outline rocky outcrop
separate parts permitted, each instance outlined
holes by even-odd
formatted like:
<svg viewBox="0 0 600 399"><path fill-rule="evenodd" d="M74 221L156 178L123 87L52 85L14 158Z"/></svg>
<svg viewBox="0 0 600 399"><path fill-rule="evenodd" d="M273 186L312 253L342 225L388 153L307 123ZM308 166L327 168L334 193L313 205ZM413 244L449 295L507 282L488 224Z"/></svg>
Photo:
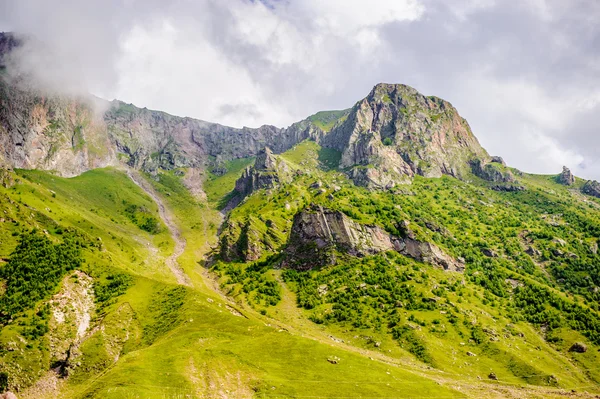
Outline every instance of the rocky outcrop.
<svg viewBox="0 0 600 399"><path fill-rule="evenodd" d="M526 187L516 184L496 184L498 185L494 185L490 186L490 189L501 192L515 192L524 191Z"/></svg>
<svg viewBox="0 0 600 399"><path fill-rule="evenodd" d="M484 180L492 182L510 183L515 181L513 174L508 170L507 170L502 167L497 165L497 163L490 163L477 159L470 162L472 173L477 176Z"/></svg>
<svg viewBox="0 0 600 399"><path fill-rule="evenodd" d="M492 156L490 160L490 162L494 163L498 163L504 166L506 166L506 164L502 157L498 156Z"/></svg>
<svg viewBox="0 0 600 399"><path fill-rule="evenodd" d="M174 116L162 112L139 108L115 100L104 116L111 138L119 152L125 155L126 161L130 166L148 171L186 167L214 167L219 168L222 163L234 159L252 157L257 155L264 147L269 147L276 153L282 152L307 139L319 140L323 132L308 121L299 122L286 129L265 125L255 129L246 127L239 129L194 119Z"/></svg>
<svg viewBox="0 0 600 399"><path fill-rule="evenodd" d="M64 176L74 176L91 169L116 164L116 154L109 138L106 126L97 110L99 104L92 98L74 98L46 95L27 87L20 81L8 81L0 79L0 158L0 162L15 168L53 170Z"/></svg>
<svg viewBox="0 0 600 399"><path fill-rule="evenodd" d="M383 188L400 183L410 182L411 177L416 174L431 177L439 177L444 174L459 177L465 176L469 169L469 161L473 159L487 160L489 156L476 139L467 123L450 103L435 97L426 97L410 87L397 84L378 84L367 97L355 105L344 122L333 128L322 140L322 146L334 148L342 152L340 167L351 169L350 175L357 184L378 188Z"/></svg>
<svg viewBox="0 0 600 399"><path fill-rule="evenodd" d="M600 198L600 184L598 181L594 180L588 180L582 188L581 191L585 194Z"/></svg>
<svg viewBox="0 0 600 399"><path fill-rule="evenodd" d="M282 266L303 270L336 263L336 253L341 253L353 256L365 256L387 251L395 251L419 261L429 263L447 270L458 271L464 270L464 264L448 256L439 248L433 244L416 240L410 234L404 238L393 236L378 226L363 225L354 221L341 212L327 209L317 206L313 206L300 212L295 216L290 237Z"/></svg>
<svg viewBox="0 0 600 399"><path fill-rule="evenodd" d="M257 154L254 166L246 168L241 177L235 182L235 192L242 198L246 197L256 190L274 188L279 187L281 183L289 182L291 179L289 168L284 161L276 157L267 146Z"/></svg>
<svg viewBox="0 0 600 399"><path fill-rule="evenodd" d="M565 166L563 166L562 173L558 175L556 179L559 184L561 184L569 186L573 185L575 182L575 178L574 176L569 169Z"/></svg>

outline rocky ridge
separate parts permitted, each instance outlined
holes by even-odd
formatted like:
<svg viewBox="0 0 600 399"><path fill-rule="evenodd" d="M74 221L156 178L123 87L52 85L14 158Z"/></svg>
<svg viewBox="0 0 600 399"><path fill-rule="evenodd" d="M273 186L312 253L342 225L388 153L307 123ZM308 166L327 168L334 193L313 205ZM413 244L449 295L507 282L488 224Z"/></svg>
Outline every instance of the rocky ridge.
<svg viewBox="0 0 600 399"><path fill-rule="evenodd" d="M433 244L416 240L411 231L405 228L408 234L405 238L393 236L378 226L363 225L354 221L341 212L328 209L318 206L311 206L295 215L287 248L283 251L286 255L283 262L283 266L303 270L336 263L336 252L361 257L387 251L395 251L419 261L431 264L449 271L464 271L464 263L445 254L440 248Z"/></svg>
<svg viewBox="0 0 600 399"><path fill-rule="evenodd" d="M185 117L179 117L117 101L108 102L87 96L69 97L30 89L8 77L15 74L3 74L0 85L0 129L1 133L0 156L8 166L51 170L63 176L72 176L94 168L122 163L149 172L183 167L223 171L225 163L230 160L255 156L266 146L276 153L284 152L303 140L310 139L342 153L340 167L346 170L356 184L374 188L383 188L410 182L413 175L437 177L446 174L463 179L470 171L470 161L488 162L491 158L479 144L467 123L450 103L436 97L427 97L410 87L398 84L379 84L350 110L321 112L283 129L267 125L256 128L234 128ZM0 33L0 57L19 45L12 35Z"/></svg>

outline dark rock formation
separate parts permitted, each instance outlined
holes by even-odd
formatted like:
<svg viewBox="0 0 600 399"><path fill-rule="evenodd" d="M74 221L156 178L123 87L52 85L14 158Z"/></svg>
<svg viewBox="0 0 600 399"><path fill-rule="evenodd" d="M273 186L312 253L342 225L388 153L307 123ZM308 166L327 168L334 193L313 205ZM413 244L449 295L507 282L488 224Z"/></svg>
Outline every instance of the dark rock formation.
<svg viewBox="0 0 600 399"><path fill-rule="evenodd" d="M595 180L588 180L582 188L582 192L585 194L600 198L600 183Z"/></svg>
<svg viewBox="0 0 600 399"><path fill-rule="evenodd" d="M586 345L583 343L579 342L575 342L570 348L569 351L574 352L581 353L585 353L587 350L587 345Z"/></svg>
<svg viewBox="0 0 600 399"><path fill-rule="evenodd" d="M556 179L558 183L569 186L573 185L575 182L575 178L569 169L565 166L563 166L563 170L562 170L561 174L558 175Z"/></svg>
<svg viewBox="0 0 600 399"><path fill-rule="evenodd" d="M354 221L341 212L314 206L299 213L295 216L283 266L304 270L324 265L336 263L335 251L354 256L364 256L386 251L395 251L419 261L429 263L447 270L458 271L464 270L464 264L448 256L439 248L433 244L416 240L409 235L405 238L395 237L378 226L363 225Z"/></svg>
<svg viewBox="0 0 600 399"><path fill-rule="evenodd" d="M505 183L514 182L515 180L514 176L509 170L505 170L501 167L494 163L487 163L481 160L477 159L471 161L471 169L474 175L479 177L484 180L492 182L501 182Z"/></svg>
<svg viewBox="0 0 600 399"><path fill-rule="evenodd" d="M498 156L492 156L490 160L490 162L494 163L498 163L504 166L506 166L506 164L502 157Z"/></svg>
<svg viewBox="0 0 600 399"><path fill-rule="evenodd" d="M494 251L488 248L485 248L481 249L482 254L487 257L491 257L495 258L498 257L497 253Z"/></svg>
<svg viewBox="0 0 600 399"><path fill-rule="evenodd" d="M511 184L504 184L502 185L494 185L490 186L491 189L495 191L504 192L515 192L524 191L525 187L523 186Z"/></svg>

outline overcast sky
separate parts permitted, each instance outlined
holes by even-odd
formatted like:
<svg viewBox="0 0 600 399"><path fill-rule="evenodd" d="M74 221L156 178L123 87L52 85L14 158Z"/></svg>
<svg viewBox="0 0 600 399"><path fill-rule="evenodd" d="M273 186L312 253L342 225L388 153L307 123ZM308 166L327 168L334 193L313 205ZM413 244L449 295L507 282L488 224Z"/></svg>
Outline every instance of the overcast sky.
<svg viewBox="0 0 600 399"><path fill-rule="evenodd" d="M450 101L469 122L480 141L490 153L503 156L507 163L528 172L557 174L565 164L577 175L600 180L600 1L560 0L177 0L0 0L0 30L10 30L38 37L53 56L36 55L31 61L33 69L58 87L78 86L107 99L117 98L137 105L233 126L288 125L320 110L349 108L379 82L409 84L427 95L435 95Z"/></svg>

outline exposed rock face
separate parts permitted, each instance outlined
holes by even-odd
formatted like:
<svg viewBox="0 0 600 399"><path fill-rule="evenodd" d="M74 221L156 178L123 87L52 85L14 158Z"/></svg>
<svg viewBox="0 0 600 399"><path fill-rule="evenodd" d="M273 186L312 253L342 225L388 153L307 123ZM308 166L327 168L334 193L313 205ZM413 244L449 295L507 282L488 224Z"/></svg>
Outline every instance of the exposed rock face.
<svg viewBox="0 0 600 399"><path fill-rule="evenodd" d="M584 186L582 188L582 192L585 194L600 198L600 183L599 183L595 180L591 180L586 182Z"/></svg>
<svg viewBox="0 0 600 399"><path fill-rule="evenodd" d="M119 152L127 156L127 163L131 166L149 171L159 168L170 169L181 167L201 167L209 165L211 157L216 157L222 162L234 159L256 156L266 145L277 153L285 151L301 141L308 139L318 140L323 133L320 129L305 121L294 124L285 130L267 125L255 129L247 128L238 129L194 119L174 116L162 112L142 109L119 102L114 102L104 117L112 139Z"/></svg>
<svg viewBox="0 0 600 399"><path fill-rule="evenodd" d="M499 167L494 163L488 163L478 159L471 161L471 169L474 174L482 179L492 182L500 182L507 183L516 181L513 175L509 170L504 170L500 167Z"/></svg>
<svg viewBox="0 0 600 399"><path fill-rule="evenodd" d="M256 157L255 163L253 167L247 167L240 178L235 182L235 191L240 194L242 198L257 190L265 188L273 188L277 187L282 183L290 181L289 169L284 161L274 156L272 151L267 147L260 151Z"/></svg>
<svg viewBox="0 0 600 399"><path fill-rule="evenodd" d="M565 166L563 166L562 172L557 177L557 182L561 184L569 186L574 184L575 183L575 179L573 175L569 169Z"/></svg>
<svg viewBox="0 0 600 399"><path fill-rule="evenodd" d="M488 159L489 155L479 144L467 123L450 103L435 97L425 97L412 88L404 85L378 84L367 97L356 104L344 122L334 128L322 140L322 145L342 151L341 167L352 168L351 176L357 184L380 188L410 181L411 177L417 174L429 177L438 177L444 174L461 177L469 171L469 161L473 159Z"/></svg>
<svg viewBox="0 0 600 399"><path fill-rule="evenodd" d="M109 139L108 132L100 114L96 111L98 104L91 97L75 99L56 96L46 96L23 86L22 82L7 82L0 79L0 157L7 165L17 168L53 170L64 176L75 176L87 170L116 163L115 151Z"/></svg>
<svg viewBox="0 0 600 399"><path fill-rule="evenodd" d="M314 206L299 213L295 216L283 266L304 270L310 269L321 265L332 264L336 262L334 250L354 256L362 256L371 255L381 252L393 250L419 261L429 263L447 270L460 271L464 270L464 265L445 254L436 246L430 243L418 241L410 237L405 238L395 237L378 226L361 225L340 212Z"/></svg>

